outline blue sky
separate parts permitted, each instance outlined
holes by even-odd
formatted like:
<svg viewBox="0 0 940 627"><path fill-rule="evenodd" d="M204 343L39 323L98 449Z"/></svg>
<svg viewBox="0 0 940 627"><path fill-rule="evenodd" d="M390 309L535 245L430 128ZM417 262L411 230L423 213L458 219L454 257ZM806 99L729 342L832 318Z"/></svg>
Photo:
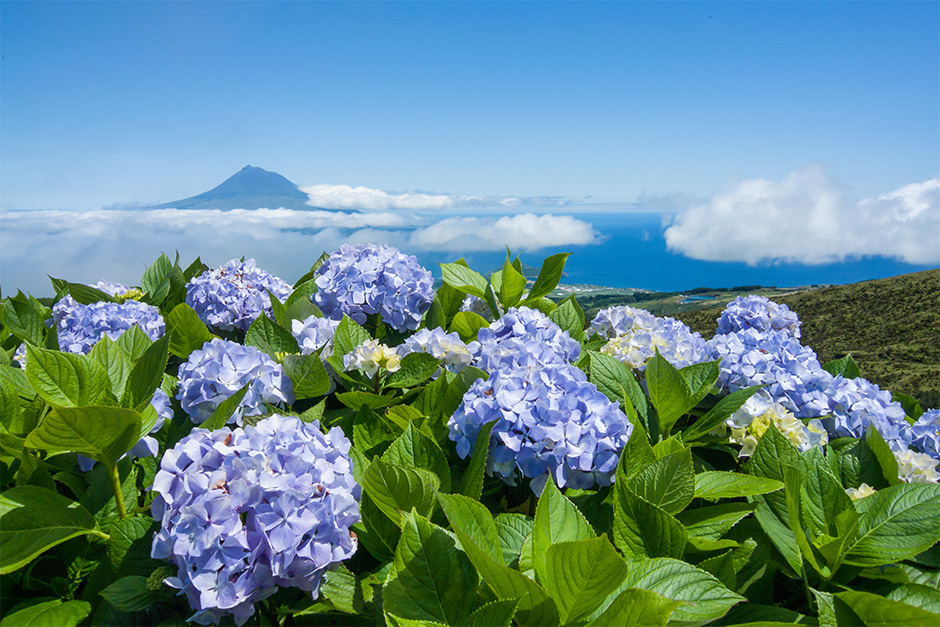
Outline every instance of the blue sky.
<svg viewBox="0 0 940 627"><path fill-rule="evenodd" d="M87 209L122 202L162 202L205 191L248 163L279 172L299 184L349 184L388 190L424 190L460 194L550 196L626 203L653 195L711 195L733 178L765 177L778 180L797 168L818 162L860 199L936 176L940 159L940 5L934 2L710 3L510 3L2 2L1 203L5 209Z"/></svg>

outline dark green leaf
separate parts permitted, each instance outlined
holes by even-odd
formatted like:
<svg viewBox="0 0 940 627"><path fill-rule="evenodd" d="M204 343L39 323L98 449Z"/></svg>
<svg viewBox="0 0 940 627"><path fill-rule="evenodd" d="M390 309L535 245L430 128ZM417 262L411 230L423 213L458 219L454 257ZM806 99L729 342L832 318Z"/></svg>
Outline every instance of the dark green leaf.
<svg viewBox="0 0 940 627"><path fill-rule="evenodd" d="M518 604L517 600L510 599L493 601L478 608L471 615L467 622L468 627L510 627L514 615Z"/></svg>
<svg viewBox="0 0 940 627"><path fill-rule="evenodd" d="M159 339L153 342L133 366L127 380L126 387L122 402L124 406L134 408L140 411L148 405L157 387L161 386L169 355L170 336L165 335Z"/></svg>
<svg viewBox="0 0 940 627"><path fill-rule="evenodd" d="M616 590L627 574L627 565L610 543L606 536L596 538L556 543L549 546L546 552L547 575L544 581L545 588L556 602L562 624L576 623L598 608L607 596Z"/></svg>
<svg viewBox="0 0 940 627"><path fill-rule="evenodd" d="M647 363L646 378L650 399L659 416L660 430L664 437L668 435L678 418L687 412L694 406L692 394L680 372L658 353L658 348L653 358Z"/></svg>
<svg viewBox="0 0 940 627"><path fill-rule="evenodd" d="M850 354L842 358L828 362L822 366L824 369L834 376L842 376L847 379L854 379L861 376L860 369Z"/></svg>
<svg viewBox="0 0 940 627"><path fill-rule="evenodd" d="M252 382L248 382L231 396L222 401L205 421L198 426L211 431L222 428L232 417L235 411L239 406L244 398Z"/></svg>
<svg viewBox="0 0 940 627"><path fill-rule="evenodd" d="M331 384L331 379L317 353L309 355L288 355L284 357L283 362L284 373L290 378L295 396L299 400L320 397L330 392Z"/></svg>
<svg viewBox="0 0 940 627"><path fill-rule="evenodd" d="M549 315L549 319L556 323L562 330L567 332L574 339L580 341L585 339L583 311L571 299L565 299ZM623 395L618 398L622 399Z"/></svg>
<svg viewBox="0 0 940 627"><path fill-rule="evenodd" d="M255 347L272 357L282 354L292 354L301 352L296 340L290 331L278 325L266 315L262 314L252 323L247 332L245 341L246 345Z"/></svg>
<svg viewBox="0 0 940 627"><path fill-rule="evenodd" d="M182 359L186 360L194 350L201 349L203 345L214 337L195 311L187 303L180 303L165 316L166 334L170 336L170 342L169 349L172 354Z"/></svg>
<svg viewBox="0 0 940 627"><path fill-rule="evenodd" d="M417 386L428 380L440 368L440 361L429 354L416 352L405 355L401 360L400 369L390 374L385 384L385 388L409 388Z"/></svg>
<svg viewBox="0 0 940 627"><path fill-rule="evenodd" d="M429 516L435 501L435 491L441 486L438 477L430 471L391 464L380 459L374 459L363 475L363 488L375 504L386 516L400 527L404 524L401 516L402 512L409 512L414 508L420 515Z"/></svg>
<svg viewBox="0 0 940 627"><path fill-rule="evenodd" d="M469 465L462 478L459 490L460 493L474 499L479 499L482 494L483 481L487 463L490 438L492 430L496 423L495 420L481 426L476 438Z"/></svg>
<svg viewBox="0 0 940 627"><path fill-rule="evenodd" d="M45 418L37 429L31 431L25 443L28 447L47 451L51 453L68 452L79 453L108 465L113 465L140 439L141 419L139 412L124 408L97 406L83 406L81 407L53 409Z"/></svg>
<svg viewBox="0 0 940 627"><path fill-rule="evenodd" d="M358 410L363 407L367 407L373 409L379 409L399 403L402 399L398 397L387 396L358 391L336 393L336 399L351 409Z"/></svg>
<svg viewBox="0 0 940 627"><path fill-rule="evenodd" d="M334 339L333 356L341 358L352 351L358 346L371 339L367 331L350 318L344 315L337 328L334 335Z"/></svg>
<svg viewBox="0 0 940 627"><path fill-rule="evenodd" d="M753 386L747 388L743 388L723 397L704 415L682 432L684 442L690 442L707 434L733 414L752 396L762 388L762 386Z"/></svg>
<svg viewBox="0 0 940 627"><path fill-rule="evenodd" d="M683 510L692 500L695 495L696 485L692 462L691 454L687 449L662 457L649 464L630 479L628 484L631 491L644 500L660 507L669 514L675 514Z"/></svg>
<svg viewBox="0 0 940 627"><path fill-rule="evenodd" d="M528 303L538 298L545 296L555 289L563 274L566 260L571 253L559 253L546 258L543 262L538 275L524 303Z"/></svg>
<svg viewBox="0 0 940 627"><path fill-rule="evenodd" d="M690 401L694 407L713 390L719 375L719 368L720 360L689 365L680 369L680 373L690 392Z"/></svg>
<svg viewBox="0 0 940 627"><path fill-rule="evenodd" d="M682 525L674 517L658 506L648 502L636 495L625 485L618 482L614 486L616 493L616 502L614 510L613 535L615 545L628 557L682 557L688 540L688 534Z"/></svg>
<svg viewBox="0 0 940 627"><path fill-rule="evenodd" d="M134 612L146 610L165 596L162 592L150 590L147 585L147 577L135 575L121 578L108 586L100 592L101 596L116 609L125 612Z"/></svg>
<svg viewBox="0 0 940 627"><path fill-rule="evenodd" d="M446 456L437 443L419 431L415 429L413 423L409 423L404 433L392 443L382 456L384 461L404 466L420 468L431 471L439 478L441 492L450 492L451 477L449 465Z"/></svg>

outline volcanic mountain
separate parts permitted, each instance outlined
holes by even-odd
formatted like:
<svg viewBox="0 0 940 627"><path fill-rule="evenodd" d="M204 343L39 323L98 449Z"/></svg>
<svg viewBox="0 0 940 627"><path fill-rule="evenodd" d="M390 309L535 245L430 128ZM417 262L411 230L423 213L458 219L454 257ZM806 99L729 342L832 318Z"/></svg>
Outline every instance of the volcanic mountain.
<svg viewBox="0 0 940 627"><path fill-rule="evenodd" d="M306 203L308 196L299 190L297 186L282 175L256 167L247 165L238 172L211 190L192 197L158 205L154 208L201 209L219 209L224 210L269 208L314 209Z"/></svg>

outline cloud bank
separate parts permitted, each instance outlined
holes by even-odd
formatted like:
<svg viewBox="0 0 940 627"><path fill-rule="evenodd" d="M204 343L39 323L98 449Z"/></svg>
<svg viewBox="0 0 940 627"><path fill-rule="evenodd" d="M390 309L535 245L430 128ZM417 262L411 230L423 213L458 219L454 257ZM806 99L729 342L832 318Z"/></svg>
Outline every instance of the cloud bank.
<svg viewBox="0 0 940 627"><path fill-rule="evenodd" d="M84 283L104 279L136 283L147 265L162 252L171 255L176 249L186 264L198 255L211 266L241 256L255 257L261 266L289 281L303 274L323 250L332 251L344 243L372 242L393 245L409 254L446 253L454 259L471 252L502 251L507 247L520 252L552 247L591 245L602 240L591 224L571 216L523 214L508 216L465 217L453 216L438 221L437 217L396 211L353 212L320 211L300 211L281 208L249 210L179 210L3 211L0 240L0 279L4 293L21 289L42 295L50 290L46 274Z"/></svg>
<svg viewBox="0 0 940 627"><path fill-rule="evenodd" d="M478 208L497 208L504 209L522 206L541 206L562 207L568 204L564 199L552 197L524 197L484 196L414 192L392 193L377 189L360 186L318 184L298 187L309 196L308 204L314 207L343 210L370 211L404 210L409 211L436 211Z"/></svg>
<svg viewBox="0 0 940 627"><path fill-rule="evenodd" d="M742 261L752 265L762 262L828 263L867 256L893 257L912 264L940 264L940 178L908 185L877 197L852 202L844 198L844 190L821 166L813 165L796 170L780 181L749 179L732 184L703 204L693 206L678 215L673 225L664 231L668 249L692 258L709 261Z"/></svg>

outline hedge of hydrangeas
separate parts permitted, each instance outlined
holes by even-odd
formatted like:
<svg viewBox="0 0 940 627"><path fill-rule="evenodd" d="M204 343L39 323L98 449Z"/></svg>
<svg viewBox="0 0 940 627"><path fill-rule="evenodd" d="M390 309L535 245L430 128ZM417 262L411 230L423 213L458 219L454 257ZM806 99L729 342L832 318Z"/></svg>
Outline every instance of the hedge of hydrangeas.
<svg viewBox="0 0 940 627"><path fill-rule="evenodd" d="M261 269L253 260L231 260L211 270L198 259L186 268L162 255L134 287L103 281L90 286L54 279L55 298L7 297L0 304L0 454L2 624L379 624L396 625L819 624L940 624L937 584L940 579L940 413L864 380L851 356L824 365L800 338L800 320L790 309L759 296L734 299L720 316L716 336L706 340L679 321L633 307L611 306L587 321L574 296L550 301L568 254L546 258L537 279L527 282L517 257L487 278L462 263L441 264L442 285L416 259L388 246L361 244L325 254L293 286Z"/></svg>

